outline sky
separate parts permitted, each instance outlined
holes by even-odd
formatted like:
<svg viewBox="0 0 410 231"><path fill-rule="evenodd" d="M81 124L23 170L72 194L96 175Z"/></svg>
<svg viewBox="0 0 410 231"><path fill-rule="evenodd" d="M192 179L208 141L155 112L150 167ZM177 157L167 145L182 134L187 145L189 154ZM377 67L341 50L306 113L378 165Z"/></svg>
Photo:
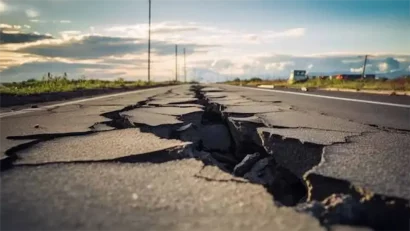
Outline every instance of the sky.
<svg viewBox="0 0 410 231"><path fill-rule="evenodd" d="M261 77L270 79L287 77L292 69L302 69L313 75L323 75L341 73L362 73L364 55L370 55L365 72L380 76L395 77L410 73L410 1L404 0L152 0L152 80L157 81L171 80L175 78L175 44L178 44L178 77L183 80L183 49L186 49L187 80L220 81L241 78ZM2 82L20 81L32 78L40 78L48 72L58 75L65 73L72 78L84 77L112 80L120 78L128 80L147 80L148 32L148 0L0 0L0 77Z"/></svg>

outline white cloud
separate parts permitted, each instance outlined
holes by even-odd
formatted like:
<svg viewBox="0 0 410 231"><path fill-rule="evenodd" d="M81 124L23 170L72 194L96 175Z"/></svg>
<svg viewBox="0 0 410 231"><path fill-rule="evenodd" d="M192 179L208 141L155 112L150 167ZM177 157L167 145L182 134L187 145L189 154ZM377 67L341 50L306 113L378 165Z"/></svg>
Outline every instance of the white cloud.
<svg viewBox="0 0 410 231"><path fill-rule="evenodd" d="M8 7L7 6L4 2L0 0L0 12L5 12L6 11Z"/></svg>
<svg viewBox="0 0 410 231"><path fill-rule="evenodd" d="M246 38L252 41L258 40L259 37L257 35L253 34L250 34L246 35Z"/></svg>
<svg viewBox="0 0 410 231"><path fill-rule="evenodd" d="M359 73L361 73L363 71L363 67L359 67L361 68L350 68L350 72Z"/></svg>
<svg viewBox="0 0 410 231"><path fill-rule="evenodd" d="M350 72L358 73L362 73L363 71L363 65L362 67L356 68L350 68ZM373 64L366 64L366 74L369 71L374 72L373 68Z"/></svg>
<svg viewBox="0 0 410 231"><path fill-rule="evenodd" d="M13 25L5 24L0 24L0 29L12 29L13 27Z"/></svg>
<svg viewBox="0 0 410 231"><path fill-rule="evenodd" d="M314 65L313 64L309 64L307 68L308 69L312 69Z"/></svg>
<svg viewBox="0 0 410 231"><path fill-rule="evenodd" d="M274 39L289 38L297 38L303 36L306 32L306 28L293 28L281 31L264 31L260 32L248 31L243 31L239 30L235 31L193 22L170 22L167 21L163 22L152 24L152 37L158 40L176 43L191 43L227 45L240 44L251 44L266 43L270 42ZM121 25L107 28L103 31L111 36L121 36L142 38L146 38L148 35L148 24L135 24L133 25Z"/></svg>
<svg viewBox="0 0 410 231"><path fill-rule="evenodd" d="M151 26L151 30L152 36L159 40L164 40L172 38L178 37L180 33L191 32L197 31L201 29L201 27L195 24L191 23L167 22L161 22L159 23L153 23ZM111 27L105 29L106 32L113 33L117 36L120 35L124 36L144 38L148 36L148 24L136 24L132 25L123 25Z"/></svg>
<svg viewBox="0 0 410 231"><path fill-rule="evenodd" d="M211 65L212 69L219 71L221 71L229 68L233 66L233 63L229 60L224 59L220 60L214 60Z"/></svg>
<svg viewBox="0 0 410 231"><path fill-rule="evenodd" d="M282 71L290 67L290 66L294 66L296 64L292 61L283 61L285 62L280 62L270 63L265 65L265 70L271 70Z"/></svg>
<svg viewBox="0 0 410 231"><path fill-rule="evenodd" d="M24 25L24 28L29 29L32 27L28 25Z"/></svg>
<svg viewBox="0 0 410 231"><path fill-rule="evenodd" d="M384 63L380 63L378 66L380 71L385 72L389 69L389 67L387 63L385 61Z"/></svg>
<svg viewBox="0 0 410 231"><path fill-rule="evenodd" d="M38 11L31 9L26 10L25 12L27 16L27 17L32 18L38 17L39 16L39 12L36 12Z"/></svg>
<svg viewBox="0 0 410 231"><path fill-rule="evenodd" d="M305 57L340 57L349 58L344 60L364 60L364 56L365 54L370 55L370 58L373 59L376 57L392 57L403 56L407 57L410 55L407 53L398 53L378 52L367 52L347 51L333 51L335 52L330 52L318 53L302 55Z"/></svg>
<svg viewBox="0 0 410 231"><path fill-rule="evenodd" d="M5 34L18 34L21 33L17 30L3 30L2 33Z"/></svg>
<svg viewBox="0 0 410 231"><path fill-rule="evenodd" d="M388 57L382 62L378 64L379 71L382 72L389 72L398 71L396 70L400 69L400 63L397 59L390 57Z"/></svg>
<svg viewBox="0 0 410 231"><path fill-rule="evenodd" d="M14 25L4 24L0 24L0 29L3 33L10 34L15 34L20 33L20 29L23 28L19 25Z"/></svg>
<svg viewBox="0 0 410 231"><path fill-rule="evenodd" d="M0 71L9 67L13 66L17 66L21 65L25 63L38 61L39 60L43 58L40 56L25 54L12 52L2 51L2 55L0 58Z"/></svg>
<svg viewBox="0 0 410 231"><path fill-rule="evenodd" d="M266 36L268 37L266 38L272 38L289 37L300 37L305 35L306 31L306 29L304 28L292 28L294 29L290 29L283 31L279 32L275 32L271 31L267 32Z"/></svg>
<svg viewBox="0 0 410 231"><path fill-rule="evenodd" d="M60 34L64 40L66 40L79 35L81 34L81 31L64 31L60 32Z"/></svg>
<svg viewBox="0 0 410 231"><path fill-rule="evenodd" d="M53 20L52 23L57 24L55 23L67 24L71 23L71 20Z"/></svg>
<svg viewBox="0 0 410 231"><path fill-rule="evenodd" d="M306 29L304 28L292 28L294 29L290 29L282 31L265 31L258 33L247 34L243 34L239 32L231 32L230 36L233 37L229 39L236 43L239 42L246 43L246 41L249 43L268 43L272 41L272 39L289 38L296 38L301 37L305 35ZM224 36L221 36L221 39L225 39L228 37ZM244 38L244 40L243 41L240 37ZM226 33L221 33L224 34Z"/></svg>
<svg viewBox="0 0 410 231"><path fill-rule="evenodd" d="M396 57L395 59L400 62L403 62L410 61L410 59L401 57Z"/></svg>
<svg viewBox="0 0 410 231"><path fill-rule="evenodd" d="M30 22L37 23L44 23L48 21L36 19L31 19Z"/></svg>

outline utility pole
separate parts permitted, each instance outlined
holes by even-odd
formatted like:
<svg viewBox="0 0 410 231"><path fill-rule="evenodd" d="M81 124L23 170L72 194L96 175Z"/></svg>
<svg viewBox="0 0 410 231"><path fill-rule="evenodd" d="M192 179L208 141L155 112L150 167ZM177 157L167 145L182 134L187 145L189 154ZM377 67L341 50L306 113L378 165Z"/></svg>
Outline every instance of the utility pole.
<svg viewBox="0 0 410 231"><path fill-rule="evenodd" d="M175 62L176 60L175 66L176 64L175 69L175 80L177 83L178 79L178 45L175 45Z"/></svg>
<svg viewBox="0 0 410 231"><path fill-rule="evenodd" d="M365 77L365 70L367 62L368 55L363 56L365 57L364 62L362 74L362 79L366 78Z"/></svg>
<svg viewBox="0 0 410 231"><path fill-rule="evenodd" d="M186 50L184 47L184 82L186 83L187 82L186 75Z"/></svg>
<svg viewBox="0 0 410 231"><path fill-rule="evenodd" d="M151 47L151 0L149 0L149 21L148 38L148 83L150 83L151 79Z"/></svg>

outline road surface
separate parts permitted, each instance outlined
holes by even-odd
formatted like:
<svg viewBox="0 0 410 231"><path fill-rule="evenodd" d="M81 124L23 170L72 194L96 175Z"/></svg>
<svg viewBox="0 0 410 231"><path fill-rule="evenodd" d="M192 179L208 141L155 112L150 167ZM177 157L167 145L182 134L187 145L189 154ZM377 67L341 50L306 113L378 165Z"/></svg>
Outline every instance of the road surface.
<svg viewBox="0 0 410 231"><path fill-rule="evenodd" d="M4 111L1 115L1 230L42 230L46 229L83 230L267 230L337 230L362 229L408 229L410 189L408 170L410 142L410 105L405 98L396 98L330 93L325 97L315 97L292 93L217 85L197 86L184 85L143 90L114 95L47 105L19 111Z"/></svg>

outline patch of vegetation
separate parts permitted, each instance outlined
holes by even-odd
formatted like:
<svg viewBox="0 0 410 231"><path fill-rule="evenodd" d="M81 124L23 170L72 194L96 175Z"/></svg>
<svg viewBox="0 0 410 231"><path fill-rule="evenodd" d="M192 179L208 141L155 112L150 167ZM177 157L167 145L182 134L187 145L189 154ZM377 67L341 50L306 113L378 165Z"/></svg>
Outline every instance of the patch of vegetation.
<svg viewBox="0 0 410 231"><path fill-rule="evenodd" d="M247 86L270 85L274 85L275 87L279 87L298 88L302 87L325 88L354 89L355 90L385 90L406 91L410 91L410 77L410 76L393 79L385 79L387 78L377 79L341 80L335 79L311 78L306 81L302 82L298 82L293 84L289 84L286 80L261 80L257 78L252 78L248 80L241 80L238 78L232 81L225 82L228 84Z"/></svg>
<svg viewBox="0 0 410 231"><path fill-rule="evenodd" d="M41 80L31 79L21 82L4 83L0 84L0 93L3 94L26 95L55 92L65 92L81 90L86 89L102 89L125 88L129 88L149 86L153 86L171 84L178 84L174 82L160 82L162 83L154 82L150 82L138 80L139 81L125 81L124 79L120 78L114 81L101 80L95 79L87 79L83 77L79 79L68 79L66 73L62 76L53 76L49 73L48 76L43 77Z"/></svg>
<svg viewBox="0 0 410 231"><path fill-rule="evenodd" d="M272 80L264 80L256 77L252 77L254 78L242 80L238 78L234 79L233 81L229 81L225 82L225 83L233 85L251 86L266 85L274 85L278 87L288 86L287 81L287 80L280 79Z"/></svg>

